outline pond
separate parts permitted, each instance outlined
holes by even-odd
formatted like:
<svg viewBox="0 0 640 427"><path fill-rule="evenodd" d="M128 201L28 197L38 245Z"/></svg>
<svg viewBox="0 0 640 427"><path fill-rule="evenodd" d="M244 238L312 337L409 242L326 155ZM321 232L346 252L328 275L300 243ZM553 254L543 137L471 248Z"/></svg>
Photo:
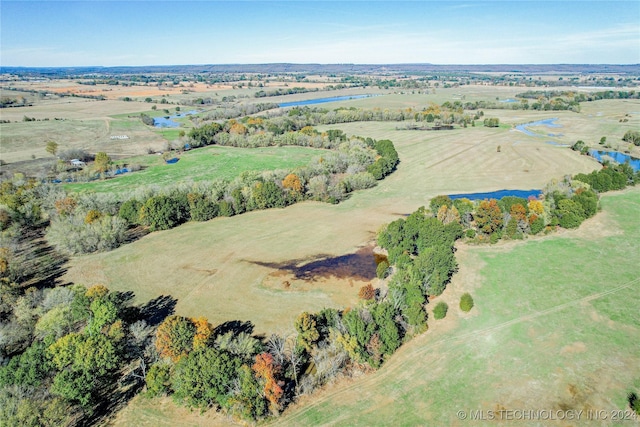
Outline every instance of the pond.
<svg viewBox="0 0 640 427"><path fill-rule="evenodd" d="M562 125L554 123L559 118L553 118L517 125L515 130L525 133L526 135L539 137L544 136L533 132L527 129L534 126L544 126L552 128L557 128L562 127ZM547 134L547 136L554 137L562 136L562 134Z"/></svg>
<svg viewBox="0 0 640 427"><path fill-rule="evenodd" d="M494 199L498 200L504 197L509 196L519 197L527 199L530 197L540 198L538 197L542 194L542 190L498 190L498 191L479 193L470 193L450 195L449 196L452 200L465 198L473 201L474 200Z"/></svg>
<svg viewBox="0 0 640 427"><path fill-rule="evenodd" d="M640 169L640 159L635 158L623 153L612 151L589 150L589 154L601 163L605 160L611 160L616 163L623 164L628 162L632 169L637 173Z"/></svg>
<svg viewBox="0 0 640 427"><path fill-rule="evenodd" d="M178 113L170 116L160 117L154 117L154 127L161 128L167 127L172 128L179 127L180 123L173 120L173 119L185 117L189 115L197 114L199 112L197 110L193 110L183 113Z"/></svg>
<svg viewBox="0 0 640 427"><path fill-rule="evenodd" d="M362 95L357 95L341 96L325 98L321 98L299 101L280 103L278 107L290 107L308 105L324 103L364 98L372 97L375 95L367 94Z"/></svg>
<svg viewBox="0 0 640 427"><path fill-rule="evenodd" d="M366 282L373 280L376 276L377 265L381 262L387 260L386 255L379 254L374 252L374 246L370 244L359 249L354 253L336 256L318 255L309 259L302 260L296 259L277 263L273 263L258 261L248 261L256 264L278 270L274 276L287 275L294 279L314 282L320 279L349 279Z"/></svg>

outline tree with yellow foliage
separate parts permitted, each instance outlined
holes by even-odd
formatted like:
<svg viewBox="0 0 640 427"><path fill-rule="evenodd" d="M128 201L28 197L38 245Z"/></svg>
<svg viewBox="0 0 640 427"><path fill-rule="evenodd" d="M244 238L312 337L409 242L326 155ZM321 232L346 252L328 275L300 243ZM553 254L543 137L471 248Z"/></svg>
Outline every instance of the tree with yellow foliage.
<svg viewBox="0 0 640 427"><path fill-rule="evenodd" d="M282 182L284 188L289 190L295 194L299 194L302 190L302 184L300 179L295 173L291 173L286 176Z"/></svg>

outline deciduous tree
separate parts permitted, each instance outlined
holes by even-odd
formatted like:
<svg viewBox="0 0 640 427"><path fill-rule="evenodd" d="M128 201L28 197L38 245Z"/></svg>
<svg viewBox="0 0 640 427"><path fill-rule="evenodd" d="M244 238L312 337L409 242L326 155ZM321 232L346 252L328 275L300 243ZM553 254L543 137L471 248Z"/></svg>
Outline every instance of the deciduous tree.
<svg viewBox="0 0 640 427"><path fill-rule="evenodd" d="M94 167L97 172L106 172L109 168L110 163L111 165L111 160L110 156L108 156L106 152L98 152L95 156L94 163Z"/></svg>
<svg viewBox="0 0 640 427"><path fill-rule="evenodd" d="M274 364L273 357L270 353L262 353L256 356L252 369L257 377L263 380L263 389L265 397L269 401L272 412L276 413L280 411L281 407L280 399L282 398L284 392L279 382L276 378L280 368L279 366Z"/></svg>
<svg viewBox="0 0 640 427"><path fill-rule="evenodd" d="M51 140L47 141L45 150L50 154L55 157L57 153L59 145L54 141Z"/></svg>
<svg viewBox="0 0 640 427"><path fill-rule="evenodd" d="M206 409L214 405L221 407L229 407L232 387L238 371L241 365L240 360L229 353L209 347L194 351L179 361L175 366L171 380L171 387L174 392L174 399L191 407Z"/></svg>
<svg viewBox="0 0 640 427"><path fill-rule="evenodd" d="M297 318L294 324L295 329L298 333L298 343L309 352L312 346L319 338L319 333L314 315L307 312L302 312Z"/></svg>
<svg viewBox="0 0 640 427"><path fill-rule="evenodd" d="M503 215L495 199L485 200L480 202L475 215L475 219L477 227L480 231L486 234L491 234L501 229L503 222Z"/></svg>
<svg viewBox="0 0 640 427"><path fill-rule="evenodd" d="M284 188L287 189L296 194L299 194L302 190L302 184L299 177L293 173L289 173L284 179L282 183Z"/></svg>
<svg viewBox="0 0 640 427"><path fill-rule="evenodd" d="M193 350L194 338L196 334L196 327L192 321L188 318L176 315L172 315L165 319L158 327L156 334L156 347L159 353L163 357L169 357L175 362L186 355Z"/></svg>

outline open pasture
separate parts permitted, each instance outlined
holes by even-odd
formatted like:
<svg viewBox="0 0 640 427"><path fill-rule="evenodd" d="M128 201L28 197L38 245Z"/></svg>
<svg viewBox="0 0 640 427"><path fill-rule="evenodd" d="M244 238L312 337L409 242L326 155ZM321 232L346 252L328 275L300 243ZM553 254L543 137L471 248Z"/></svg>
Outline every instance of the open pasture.
<svg viewBox="0 0 640 427"><path fill-rule="evenodd" d="M639 251L640 233L640 189L603 196L604 211L582 225L580 229L528 242L490 247L461 247L458 255L461 267L452 284L438 299L446 301L450 308L445 321L430 321L429 331L403 346L382 369L370 375L330 387L277 421L278 425L492 425L498 422L472 418L471 411L507 411L525 410L584 411L580 420L557 421L552 425L609 425L613 420L588 420L587 411L628 410L627 393L640 387L640 355L637 350L640 333L640 313L637 309L637 296L640 285L640 268L628 258ZM476 305L467 315L458 309L459 296L467 290L473 294ZM523 425L549 425L544 420L516 421ZM458 418L457 411L464 411L467 419ZM618 425L635 425L633 421L623 421Z"/></svg>
<svg viewBox="0 0 640 427"><path fill-rule="evenodd" d="M160 155L147 155L125 159L128 164L138 164L144 169L106 180L64 185L70 191L87 191L121 193L130 191L140 186L156 186L160 187L177 183L196 182L206 180L224 179L231 180L245 171L258 171L282 169L291 169L298 166L306 165L313 157L320 156L325 150L302 147L273 147L246 149L232 147L212 146L182 153L179 157L179 161L174 164L167 164Z"/></svg>
<svg viewBox="0 0 640 427"><path fill-rule="evenodd" d="M552 179L581 172L589 172L600 167L595 160L567 149L548 144L543 140L507 129L478 127L442 132L396 130L396 122L356 123L332 126L351 134L393 140L400 157L399 169L372 189L355 193L350 199L338 205L307 202L286 208L255 212L230 218L218 218L205 223L190 223L169 231L154 233L136 242L108 253L79 257L72 261L66 280L81 283L103 283L115 290L133 290L141 302L162 295L177 297L177 313L194 316L203 314L215 324L234 319L252 321L259 332L288 329L295 315L304 310L315 311L325 306L342 307L355 301L358 290L367 281L349 282L348 278L332 276L317 282L292 281L291 273L280 267L294 264L299 267L319 260L351 254L369 243L382 225L425 204L435 195L511 188L524 189L540 188ZM549 117L531 112L521 118L525 121Z"/></svg>
<svg viewBox="0 0 640 427"><path fill-rule="evenodd" d="M116 120L107 117L97 119L77 120L56 120L10 123L1 124L0 151L0 158L9 164L23 162L21 165L15 165L17 169L29 168L28 161L35 159L54 159L45 149L48 141L55 141L58 145L58 153L70 149L81 149L93 154L100 151L105 151L115 159L144 154L149 150L160 151L166 148L167 140L154 129L144 125L139 119ZM127 135L128 139L110 139L112 135Z"/></svg>
<svg viewBox="0 0 640 427"><path fill-rule="evenodd" d="M627 410L627 392L640 388L640 356L636 350L640 337L640 316L637 305L640 269L628 258L640 250L640 224L637 213L640 209L640 189L634 188L621 193L607 195L602 199L603 211L576 230L533 240L488 247L459 246L457 256L461 267L449 287L438 299L449 303L449 312L444 320L431 320L429 331L407 343L378 371L356 379L345 380L301 400L299 404L274 421L274 425L494 425L498 419L481 421L480 410L487 418L489 411L510 411L583 411L580 420L554 421L552 425L609 425L611 420L588 420L588 412ZM228 425L230 420L209 412L203 417L194 412L190 414L167 399L150 401L138 396L114 420L113 425ZM462 313L457 306L463 292L473 293L476 306L468 313ZM521 425L549 425L549 421L537 421L517 420ZM457 411L464 411L466 419L458 418ZM509 423L506 412L502 424ZM636 425L628 421L618 425Z"/></svg>

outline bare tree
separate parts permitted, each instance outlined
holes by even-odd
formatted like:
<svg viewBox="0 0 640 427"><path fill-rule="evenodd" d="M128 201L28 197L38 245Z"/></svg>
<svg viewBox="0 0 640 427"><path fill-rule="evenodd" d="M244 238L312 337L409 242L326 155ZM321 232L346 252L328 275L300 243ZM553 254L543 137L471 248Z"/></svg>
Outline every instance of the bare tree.
<svg viewBox="0 0 640 427"><path fill-rule="evenodd" d="M287 360L289 363L294 375L294 380L296 384L296 394L298 394L299 387L298 378L298 370L302 362L302 354L297 351L298 333L299 332L295 332L290 335L286 341L286 348L285 353Z"/></svg>
<svg viewBox="0 0 640 427"><path fill-rule="evenodd" d="M284 337L280 335L276 334L272 334L268 339L266 345L269 352L274 358L279 365L284 365L285 359L285 354L286 348L285 344L286 342Z"/></svg>

